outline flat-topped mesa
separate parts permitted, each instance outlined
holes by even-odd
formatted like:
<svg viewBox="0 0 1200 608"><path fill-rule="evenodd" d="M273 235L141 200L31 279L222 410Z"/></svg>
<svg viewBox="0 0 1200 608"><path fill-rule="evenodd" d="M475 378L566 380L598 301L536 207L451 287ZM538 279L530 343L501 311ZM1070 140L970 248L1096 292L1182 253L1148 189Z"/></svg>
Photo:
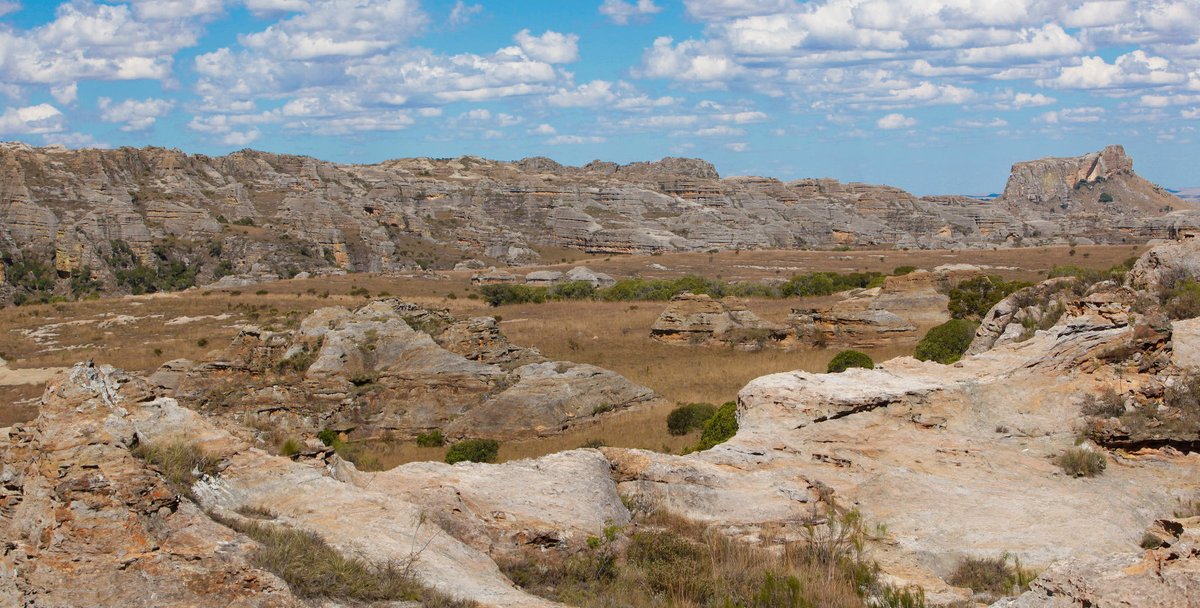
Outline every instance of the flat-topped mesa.
<svg viewBox="0 0 1200 608"><path fill-rule="evenodd" d="M1042 159L1014 164L1001 199L1014 211L1020 214L1034 213L1048 216L1070 212L1089 212L1161 215L1175 210L1189 209L1193 206L1137 175L1133 169L1133 162L1121 145L1109 145L1101 151L1075 157Z"/></svg>

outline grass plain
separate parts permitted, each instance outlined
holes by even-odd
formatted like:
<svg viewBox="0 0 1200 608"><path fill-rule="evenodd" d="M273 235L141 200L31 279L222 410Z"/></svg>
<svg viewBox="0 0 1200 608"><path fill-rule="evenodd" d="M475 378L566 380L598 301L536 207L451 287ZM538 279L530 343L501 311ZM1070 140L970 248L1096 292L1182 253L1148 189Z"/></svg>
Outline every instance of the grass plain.
<svg viewBox="0 0 1200 608"><path fill-rule="evenodd" d="M203 360L212 351L223 348L244 323L280 329L294 326L310 311L327 306L354 307L373 297L394 296L423 305L448 308L455 316L498 316L503 330L514 344L536 347L549 358L595 364L620 373L659 392L665 399L658 405L602 417L599 423L578 427L558 436L502 444L500 460L534 456L591 443L676 451L695 443L695 436L673 437L666 433L665 416L676 403L729 401L751 379L771 373L793 370L823 371L834 350L738 352L730 349L671 346L650 340L649 328L666 304L661 302L559 302L492 307L475 298L469 271L405 276L356 274L283 281L234 289L204 290L14 307L0 309L0 354L14 373L69 366L86 358L136 372L149 372L171 359ZM1105 269L1145 250L1145 246L1121 245L950 251L752 251L631 256L590 256L576 252L558 252L568 262L511 269L517 275L539 269L565 270L581 264L616 277L669 278L693 274L730 281L783 280L807 271L890 271L905 264L928 269L945 264L974 264L1008 279L1041 280L1053 265L1070 264ZM33 417L42 385L7 383L0 386L0 426ZM441 459L445 448L418 448L410 442L372 445L372 453L384 467L419 459ZM749 308L767 320L782 321L793 307L818 307L834 298L748 299ZM868 352L876 362L911 353L910 347Z"/></svg>

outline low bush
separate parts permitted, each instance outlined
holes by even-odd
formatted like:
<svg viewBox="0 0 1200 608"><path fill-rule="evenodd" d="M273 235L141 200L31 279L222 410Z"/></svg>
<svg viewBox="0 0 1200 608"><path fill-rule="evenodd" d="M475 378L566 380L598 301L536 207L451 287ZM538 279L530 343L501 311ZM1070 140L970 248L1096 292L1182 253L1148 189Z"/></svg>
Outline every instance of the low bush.
<svg viewBox="0 0 1200 608"><path fill-rule="evenodd" d="M668 431L671 435L678 436L685 435L695 430L703 429L708 420L712 418L717 410L716 406L706 403L691 403L674 408L668 415L667 420Z"/></svg>
<svg viewBox="0 0 1200 608"><path fill-rule="evenodd" d="M483 298L489 305L494 306L529 303L540 303L545 302L548 296L548 288L523 285L509 284L482 285L479 290Z"/></svg>
<svg viewBox="0 0 1200 608"><path fill-rule="evenodd" d="M1101 452L1084 448L1074 447L1063 452L1056 461L1065 473L1074 477L1094 477L1100 474L1105 470L1107 462L1105 455Z"/></svg>
<svg viewBox="0 0 1200 608"><path fill-rule="evenodd" d="M1106 418L1119 417L1125 413L1124 398L1112 388L1106 388L1097 393L1089 393L1084 396L1081 405L1081 413L1085 416L1099 418Z"/></svg>
<svg viewBox="0 0 1200 608"><path fill-rule="evenodd" d="M445 457L445 463L452 464L465 461L483 463L494 463L498 456L499 444L496 440L480 439L467 439L454 444L449 449Z"/></svg>
<svg viewBox="0 0 1200 608"><path fill-rule="evenodd" d="M995 558L963 557L946 581L952 585L971 589L978 596L983 596L988 604L1007 595L1016 595L1028 589L1029 584L1035 577L1034 572L1021 567L1019 560L1013 559L1007 553Z"/></svg>
<svg viewBox="0 0 1200 608"><path fill-rule="evenodd" d="M416 444L420 447L441 447L445 445L445 438L440 430L434 430L418 434L416 438Z"/></svg>
<svg viewBox="0 0 1200 608"><path fill-rule="evenodd" d="M931 328L923 338L917 344L914 355L918 359L924 361L933 361L944 364L950 364L959 360L969 347L974 337L978 323L967 319L952 319L945 323Z"/></svg>
<svg viewBox="0 0 1200 608"><path fill-rule="evenodd" d="M734 436L739 428L736 416L736 402L730 401L720 406L709 420L705 423L700 440L694 451L703 451L725 442Z"/></svg>
<svg viewBox="0 0 1200 608"><path fill-rule="evenodd" d="M836 354L827 366L827 373L839 373L844 371L849 368L854 367L870 369L874 369L874 363L870 356L859 351L853 350L845 350Z"/></svg>
<svg viewBox="0 0 1200 608"><path fill-rule="evenodd" d="M779 287L783 296L824 296L852 289L857 289L871 287L881 284L885 276L881 273L873 272L838 273L834 272L812 272L795 276Z"/></svg>
<svg viewBox="0 0 1200 608"><path fill-rule="evenodd" d="M1193 279L1186 279L1177 282L1170 288L1164 290L1160 297L1163 303L1164 312L1173 320L1188 319L1200 316L1200 283Z"/></svg>
<svg viewBox="0 0 1200 608"><path fill-rule="evenodd" d="M999 276L984 276L970 279L961 282L951 289L948 295L950 299L948 306L952 316L956 319L971 319L978 320L984 317L991 308L1004 298L1018 290L1030 286L1030 283L1019 281L1005 281Z"/></svg>
<svg viewBox="0 0 1200 608"><path fill-rule="evenodd" d="M325 429L317 433L317 437L325 446L333 446L340 441L339 434L337 431L330 429Z"/></svg>

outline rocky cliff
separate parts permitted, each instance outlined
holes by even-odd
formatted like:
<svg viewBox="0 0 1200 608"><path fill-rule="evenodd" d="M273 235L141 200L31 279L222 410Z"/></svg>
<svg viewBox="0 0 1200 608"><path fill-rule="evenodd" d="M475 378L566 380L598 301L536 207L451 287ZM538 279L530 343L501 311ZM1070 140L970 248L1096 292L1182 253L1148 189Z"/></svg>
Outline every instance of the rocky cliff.
<svg viewBox="0 0 1200 608"><path fill-rule="evenodd" d="M0 297L41 297L51 294L172 289L233 274L291 275L303 271L394 271L449 267L467 258L509 265L537 260L539 247L556 246L605 253L642 253L742 248L798 248L855 245L937 248L1088 238L1098 241L1139 241L1167 235L1175 226L1200 224L1191 215L1166 212L1189 205L1138 178L1119 146L1077 159L1054 159L1018 164L1000 203L959 197L917 197L896 188L822 179L780 180L757 177L722 178L703 160L673 158L627 165L599 162L572 168L541 157L503 163L472 157L399 159L372 165L342 165L305 157L242 151L219 158L158 148L74 151L7 143L0 146L0 256L7 275Z"/></svg>
<svg viewBox="0 0 1200 608"><path fill-rule="evenodd" d="M1051 220L1060 215L1103 215L1115 218L1125 217L1158 216L1174 211L1194 207L1166 190L1138 176L1133 169L1133 161L1120 145L1111 145L1098 152L1070 158L1048 158L1014 164L1001 199L1016 213L1024 215L1032 213Z"/></svg>

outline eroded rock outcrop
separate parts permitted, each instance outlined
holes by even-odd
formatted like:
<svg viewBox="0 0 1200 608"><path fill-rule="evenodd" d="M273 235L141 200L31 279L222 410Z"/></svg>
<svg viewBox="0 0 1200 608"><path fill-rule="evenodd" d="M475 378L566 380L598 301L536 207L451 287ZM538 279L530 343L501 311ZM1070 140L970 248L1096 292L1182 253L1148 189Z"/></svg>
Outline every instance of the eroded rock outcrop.
<svg viewBox="0 0 1200 608"><path fill-rule="evenodd" d="M758 350L767 345L785 347L784 341L795 343L787 328L766 322L745 307L744 303L732 298L715 299L705 294L684 293L672 298L668 306L651 327L650 337L663 343L703 346L721 345L730 346L743 350Z"/></svg>
<svg viewBox="0 0 1200 608"><path fill-rule="evenodd" d="M138 429L129 414L152 396L146 385L113 369L81 364L51 382L40 406L38 419L17 428L0 447L0 536L6 545L0 563L0 604L11 606L249 606L278 607L302 605L279 578L249 564L254 542L209 519L193 502L180 499L157 474L130 453Z"/></svg>
<svg viewBox="0 0 1200 608"><path fill-rule="evenodd" d="M326 428L357 430L359 436L387 432L403 437L438 428L452 435L504 439L558 433L574 424L610 412L649 403L658 398L654 392L610 371L588 365L547 361L535 350L511 346L491 317L458 321L444 311L431 311L393 299L374 301L353 311L337 307L317 310L304 319L296 331L273 332L251 327L243 329L230 346L211 360L200 362L179 382L175 394L181 402L200 411L283 432L311 434Z"/></svg>
<svg viewBox="0 0 1200 608"><path fill-rule="evenodd" d="M1019 209L1026 206L1049 215L1068 212L1111 213L1115 215L1151 214L1161 215L1173 210L1191 208L1188 204L1163 189L1139 177L1133 170L1133 162L1121 145L1109 145L1101 151L1070 158L1048 158L1014 164L1002 197L1003 202Z"/></svg>
<svg viewBox="0 0 1200 608"><path fill-rule="evenodd" d="M1141 446L1136 453L1109 453L1107 470L1099 477L1082 480L1063 474L1052 459L1073 445L1082 420L1078 397L1117 384L1139 394L1160 392L1163 379L1170 376L1168 339L1132 308L1139 294L1111 286L1070 303L1056 325L1021 342L1002 345L949 366L903 358L883 362L873 370L850 369L840 374L784 373L752 380L739 394L739 431L733 439L708 451L683 457L641 451L608 449L623 493L747 539L804 537L806 525L825 522L830 504L858 507L869 520L887 523L889 533L876 555L890 575L922 585L934 601L959 601L969 596L943 583L961 556L994 557L1006 551L1037 568L1082 555L1125 553L1136 547L1147 524L1174 508L1178 499L1200 493L1200 454Z"/></svg>
<svg viewBox="0 0 1200 608"><path fill-rule="evenodd" d="M1183 519L1167 519L1154 522L1146 534L1163 544L1159 547L1142 551L1104 557L1078 557L1056 564L1031 583L1031 589L1017 598L995 603L993 608L1075 608L1083 605L1101 608L1127 606L1152 606L1164 608L1190 608L1200 596L1200 516Z"/></svg>
<svg viewBox="0 0 1200 608"><path fill-rule="evenodd" d="M1200 239L1190 238L1184 240L1166 243L1156 246L1138 260L1128 274L1128 281L1131 286L1157 294L1161 289L1174 287L1176 282L1187 279L1200 279Z"/></svg>
<svg viewBox="0 0 1200 608"><path fill-rule="evenodd" d="M247 564L256 542L213 520L237 524L252 516L256 525L313 533L340 552L377 565L399 565L418 582L445 595L491 607L525 606L536 608L559 605L520 592L501 573L491 557L530 543L565 552L577 550L612 522L628 521L629 514L616 494L605 460L594 451L581 451L507 465L413 466L377 479L328 454L297 460L266 454L170 398L155 398L149 385L134 376L82 363L51 383L37 419L16 433L0 450L0 474L4 477L0 537L5 543L0 595L6 605L43 606L294 606L327 605L318 600L296 600L281 579ZM167 485L152 466L130 454L131 445L192 445L216 462L216 473L203 474L182 493ZM552 487L576 489L581 495L563 494L559 500L544 500ZM541 488L537 494L514 495L510 487Z"/></svg>

